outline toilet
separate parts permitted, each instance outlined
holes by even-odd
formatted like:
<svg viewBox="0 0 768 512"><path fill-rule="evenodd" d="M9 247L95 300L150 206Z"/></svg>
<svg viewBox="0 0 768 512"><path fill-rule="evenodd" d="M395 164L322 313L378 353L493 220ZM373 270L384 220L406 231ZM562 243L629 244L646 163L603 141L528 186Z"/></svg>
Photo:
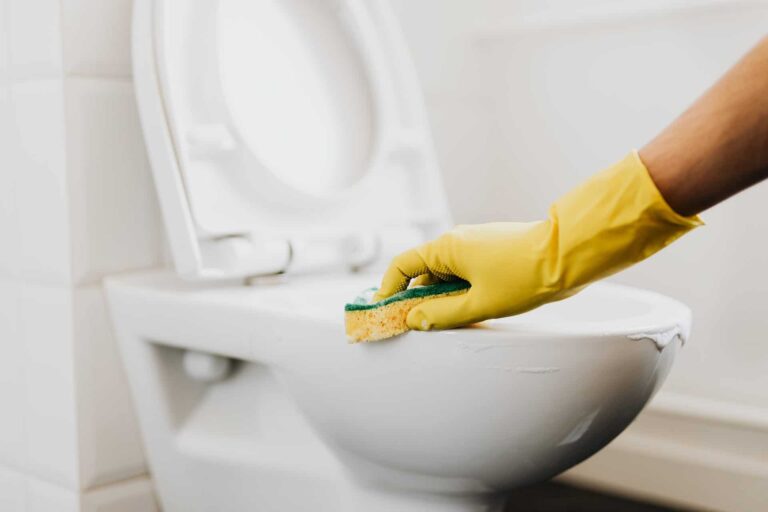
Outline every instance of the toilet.
<svg viewBox="0 0 768 512"><path fill-rule="evenodd" d="M690 328L690 310L678 301L652 292L606 283L594 284L572 298L521 315L448 331L411 332L384 342L349 345L344 334L343 305L377 281L391 256L451 226L416 76L392 13L385 0L134 0L133 75L140 116L166 232L172 267L110 277L105 283L112 319L140 424L149 467L164 512L458 512L503 510L504 491L550 478L597 452L629 425L662 384Z"/></svg>

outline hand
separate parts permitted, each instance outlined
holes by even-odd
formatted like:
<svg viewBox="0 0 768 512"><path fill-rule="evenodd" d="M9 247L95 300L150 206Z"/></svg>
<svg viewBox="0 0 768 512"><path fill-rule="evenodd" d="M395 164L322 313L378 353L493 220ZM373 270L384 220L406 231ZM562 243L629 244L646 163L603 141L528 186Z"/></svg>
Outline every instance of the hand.
<svg viewBox="0 0 768 512"><path fill-rule="evenodd" d="M418 278L414 284L427 284L442 280L462 279L472 283L468 293L428 301L410 312L407 321L411 329L444 329L476 322L487 319L517 314L534 308L546 302L562 298L563 292L561 284L549 279L556 275L551 270L554 255L551 250L554 225L549 221L528 223L499 223L459 226L435 240L401 254L393 260L385 275L381 288L374 299L379 300L407 288L412 278Z"/></svg>
<svg viewBox="0 0 768 512"><path fill-rule="evenodd" d="M548 220L528 223L499 223L459 226L435 240L397 256L389 266L375 299L380 300L407 288L412 279L416 278L416 284L460 278L470 282L471 288L465 294L431 300L413 308L407 318L408 328L420 330L451 328L488 319L512 315L527 311L546 303L571 296L591 282L616 272L649 256L701 223L697 217L681 217L666 204L637 154L633 152L619 163L596 175L552 205Z"/></svg>

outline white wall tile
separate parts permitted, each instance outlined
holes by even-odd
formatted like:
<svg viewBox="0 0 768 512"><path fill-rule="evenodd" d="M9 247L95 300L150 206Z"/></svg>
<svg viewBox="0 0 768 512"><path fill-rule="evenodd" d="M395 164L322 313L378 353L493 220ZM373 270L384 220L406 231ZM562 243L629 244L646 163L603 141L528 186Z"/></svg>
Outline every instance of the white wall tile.
<svg viewBox="0 0 768 512"><path fill-rule="evenodd" d="M155 498L153 486L149 478L144 477L130 480L95 489L84 494L82 502L81 512L159 512L159 507Z"/></svg>
<svg viewBox="0 0 768 512"><path fill-rule="evenodd" d="M74 277L75 283L90 283L111 272L154 266L161 260L161 239L159 213L146 157L131 84L127 82L96 79L67 78L66 83L67 134L67 157L70 191Z"/></svg>
<svg viewBox="0 0 768 512"><path fill-rule="evenodd" d="M0 276L11 276L18 275L21 261L20 236L20 228L16 204L15 173L11 171L17 161L16 154L16 131L9 87L0 76L0 232L2 239L0 254Z"/></svg>
<svg viewBox="0 0 768 512"><path fill-rule="evenodd" d="M115 340L112 335L104 296L100 285L76 289L74 297L75 360L78 411L81 488L88 489L146 473L142 444L130 394Z"/></svg>
<svg viewBox="0 0 768 512"><path fill-rule="evenodd" d="M26 512L26 498L25 477L23 473L8 469L0 466L0 509L4 512Z"/></svg>
<svg viewBox="0 0 768 512"><path fill-rule="evenodd" d="M8 25L8 0L0 0L0 83L7 78L8 72Z"/></svg>
<svg viewBox="0 0 768 512"><path fill-rule="evenodd" d="M7 4L7 21L9 58L13 75L18 78L50 78L60 75L62 68L62 62L59 0L5 0Z"/></svg>
<svg viewBox="0 0 768 512"><path fill-rule="evenodd" d="M131 76L130 49L131 0L62 0L62 12L64 55L64 66L67 74L95 76Z"/></svg>
<svg viewBox="0 0 768 512"><path fill-rule="evenodd" d="M21 469L26 465L25 434L24 427L25 419L25 367L23 363L25 359L24 341L21 330L20 319L21 283L11 279L0 279L0 412L0 465ZM0 491L0 503L2 503L2 491ZM3 506L0 510L6 510Z"/></svg>
<svg viewBox="0 0 768 512"><path fill-rule="evenodd" d="M69 221L65 166L63 93L61 80L42 80L14 83L10 88L10 98L12 105L14 133L11 138L7 164L13 172L17 216L20 228L20 274L27 279L50 283L63 284L71 282L71 268L69 254Z"/></svg>
<svg viewBox="0 0 768 512"><path fill-rule="evenodd" d="M73 369L72 322L72 293L69 289L38 285L24 284L21 289L20 316L24 353L25 387L23 391L25 398L25 417L27 468L29 473L72 489L78 489L76 416Z"/></svg>
<svg viewBox="0 0 768 512"><path fill-rule="evenodd" d="M157 512L154 494L146 470L136 421L99 286L75 287L75 283L95 283L103 274L157 264L162 258L160 223L130 81L130 0L0 0L0 237L0 421L0 512ZM119 77L115 80L82 78L88 76ZM73 78L63 80L63 71Z"/></svg>
<svg viewBox="0 0 768 512"><path fill-rule="evenodd" d="M80 496L78 492L57 486L44 481L32 478L28 478L26 484L26 507L25 512L80 512Z"/></svg>

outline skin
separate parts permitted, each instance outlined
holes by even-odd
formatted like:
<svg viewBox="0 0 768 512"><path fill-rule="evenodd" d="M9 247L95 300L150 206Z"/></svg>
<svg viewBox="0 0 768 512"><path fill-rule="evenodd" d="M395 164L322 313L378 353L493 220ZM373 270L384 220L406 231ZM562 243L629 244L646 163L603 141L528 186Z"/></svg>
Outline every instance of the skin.
<svg viewBox="0 0 768 512"><path fill-rule="evenodd" d="M768 178L768 36L762 40L686 111L639 152L652 178L669 205L678 213L685 216L696 214L761 181Z"/></svg>

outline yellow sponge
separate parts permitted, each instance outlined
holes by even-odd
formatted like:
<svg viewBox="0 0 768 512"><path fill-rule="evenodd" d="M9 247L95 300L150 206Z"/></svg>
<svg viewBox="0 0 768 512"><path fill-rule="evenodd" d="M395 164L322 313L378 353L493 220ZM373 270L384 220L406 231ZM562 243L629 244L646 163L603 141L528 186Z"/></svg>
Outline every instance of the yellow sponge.
<svg viewBox="0 0 768 512"><path fill-rule="evenodd" d="M346 334L350 343L354 343L381 340L401 334L408 330L406 319L409 311L414 307L424 301L440 297L464 293L471 287L467 281L458 280L429 285L410 288L378 302L370 303L371 299L376 289L374 288L365 291L351 303L345 305L345 316Z"/></svg>

